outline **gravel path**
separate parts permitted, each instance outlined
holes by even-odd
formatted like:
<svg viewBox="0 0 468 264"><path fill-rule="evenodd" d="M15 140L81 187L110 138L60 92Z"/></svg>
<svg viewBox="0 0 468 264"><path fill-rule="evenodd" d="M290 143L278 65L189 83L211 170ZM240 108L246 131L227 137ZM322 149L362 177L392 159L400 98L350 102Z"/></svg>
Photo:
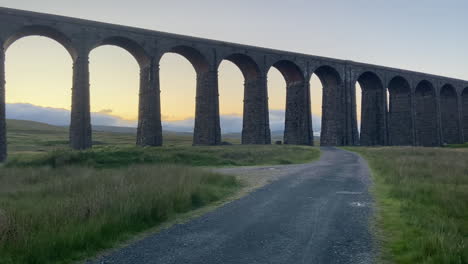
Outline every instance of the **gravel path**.
<svg viewBox="0 0 468 264"><path fill-rule="evenodd" d="M330 264L335 263L373 263L374 251L369 221L372 213L372 200L368 192L369 180L369 171L365 162L356 154L333 148L322 148L322 155L319 161L309 164L295 165L222 169L221 172L249 175L257 174L270 175L275 180L240 199L227 204L203 216L183 224L176 225L159 233L151 235L126 247L115 251L91 263L149 263L166 264L170 263L217 264L237 263L241 264L268 263L283 263L287 264L306 263Z"/></svg>

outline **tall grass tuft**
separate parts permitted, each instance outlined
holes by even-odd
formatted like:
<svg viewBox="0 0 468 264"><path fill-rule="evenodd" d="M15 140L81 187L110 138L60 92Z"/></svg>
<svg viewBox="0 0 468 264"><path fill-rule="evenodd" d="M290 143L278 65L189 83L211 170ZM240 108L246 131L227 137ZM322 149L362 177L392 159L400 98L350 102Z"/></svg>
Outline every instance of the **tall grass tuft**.
<svg viewBox="0 0 468 264"><path fill-rule="evenodd" d="M154 226L166 220L175 214L185 212L223 198L237 190L239 184L233 176L219 175L199 169L177 166L137 165L118 169L97 169L81 167L39 168L0 168L0 263L67 263L93 254L102 249L110 247L136 233Z"/></svg>
<svg viewBox="0 0 468 264"><path fill-rule="evenodd" d="M468 263L468 150L400 147L390 148L348 148L361 154L368 160L373 173L374 185L374 192L378 205L377 222L382 231L381 238L384 250L382 260L394 263L426 263L437 264L446 263L461 264Z"/></svg>

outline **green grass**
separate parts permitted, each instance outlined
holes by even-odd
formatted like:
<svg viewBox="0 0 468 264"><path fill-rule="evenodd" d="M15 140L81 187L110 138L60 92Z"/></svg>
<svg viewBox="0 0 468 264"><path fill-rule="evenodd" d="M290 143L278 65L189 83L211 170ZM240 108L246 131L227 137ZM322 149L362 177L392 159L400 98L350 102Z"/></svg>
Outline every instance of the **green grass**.
<svg viewBox="0 0 468 264"><path fill-rule="evenodd" d="M179 213L185 212L224 198L234 193L240 186L235 177L216 174L195 168L175 166L139 165L116 169L97 169L78 167L66 167L57 169L47 168L2 168L0 175L0 263L68 263L94 254L100 250L111 247L137 233L159 224Z"/></svg>
<svg viewBox="0 0 468 264"><path fill-rule="evenodd" d="M373 193L377 202L377 216L376 220L383 251L381 258L382 262L399 263L427 263L435 264L448 263L459 264L468 263L468 150L458 149L395 147L387 148L346 148L360 154L368 161L371 168L374 182Z"/></svg>
<svg viewBox="0 0 468 264"><path fill-rule="evenodd" d="M144 148L131 146L110 146L96 147L90 150L82 151L73 151L65 149L52 151L47 153L27 153L11 155L5 166L12 167L44 166L57 167L75 165L82 165L100 168L121 167L133 164L180 164L194 166L234 166L288 164L309 162L319 157L320 153L318 148L302 146L276 145L257 146L239 145L234 145L230 146L188 147L183 146L175 147L148 147Z"/></svg>
<svg viewBox="0 0 468 264"><path fill-rule="evenodd" d="M318 148L300 146L278 145L258 146L232 145L205 147L192 147L192 135L185 133L164 132L165 147L149 147L143 148L135 146L135 135L131 133L93 132L94 148L84 151L73 151L68 148L68 129L29 121L8 120L8 145L9 157L7 163L0 167L0 263L10 264L23 263L68 263L94 255L101 250L111 248L139 233L178 217L182 213L228 198L240 189L241 185L235 177L212 173L199 167L284 164L308 162L318 158L320 154ZM238 135L229 135L223 140L239 144Z"/></svg>

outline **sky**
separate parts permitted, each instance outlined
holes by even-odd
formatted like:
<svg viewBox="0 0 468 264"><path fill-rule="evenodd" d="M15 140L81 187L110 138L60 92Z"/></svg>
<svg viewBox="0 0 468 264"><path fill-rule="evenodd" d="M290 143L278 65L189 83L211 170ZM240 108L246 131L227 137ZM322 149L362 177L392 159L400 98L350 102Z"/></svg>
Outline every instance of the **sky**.
<svg viewBox="0 0 468 264"><path fill-rule="evenodd" d="M425 72L468 80L468 35L465 31L468 27L468 1L460 0L435 1L431 0L352 0L339 0L321 1L311 0L269 1L257 0L217 1L209 0L189 1L173 0L169 1L151 0L140 1L102 0L97 1L83 0L0 0L0 6L56 14L194 36L362 62ZM41 37L26 37L16 41L6 52L6 99L9 104L27 103L39 107L70 109L71 95L72 61L65 49L53 40ZM92 116L112 116L118 125L134 124L137 117L139 69L135 59L123 49L111 46L102 46L92 51L90 57L91 111L98 113ZM167 54L161 59L160 68L162 116L166 124L193 123L195 104L195 71L187 59L175 54ZM226 60L220 66L219 75L220 113L227 118L242 118L243 78L238 68ZM270 114L273 118L285 110L285 82L278 70L272 69L268 75L269 108L277 112ZM321 83L313 76L311 83L312 112L316 121L313 126L319 127L321 111ZM10 107L10 115L16 115L12 109L25 109L20 107ZM99 118L94 118L93 123L101 122Z"/></svg>

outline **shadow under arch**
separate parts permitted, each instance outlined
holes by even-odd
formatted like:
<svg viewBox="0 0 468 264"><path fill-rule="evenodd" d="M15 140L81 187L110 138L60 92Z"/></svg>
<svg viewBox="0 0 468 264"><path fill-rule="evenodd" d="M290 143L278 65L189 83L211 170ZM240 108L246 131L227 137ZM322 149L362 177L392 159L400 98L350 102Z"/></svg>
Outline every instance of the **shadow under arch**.
<svg viewBox="0 0 468 264"><path fill-rule="evenodd" d="M296 63L288 60L279 60L271 66L277 69L282 75L286 82L286 106L285 119L284 142L285 144L306 145L313 145L313 138L311 114L311 109L309 83L306 83L304 73Z"/></svg>
<svg viewBox="0 0 468 264"><path fill-rule="evenodd" d="M436 95L435 89L431 82L425 80L421 80L417 85L415 91L414 105L415 109L415 123L416 145L421 146L435 146L439 145L439 135L438 131L437 118Z"/></svg>
<svg viewBox="0 0 468 264"><path fill-rule="evenodd" d="M468 87L467 87L465 88L464 88L461 94L462 114L462 123L464 139L465 142L468 142Z"/></svg>
<svg viewBox="0 0 468 264"><path fill-rule="evenodd" d="M409 82L403 76L395 76L390 81L387 88L389 93L388 112L388 129L389 145L402 146L413 144L413 129L411 105L411 90Z"/></svg>
<svg viewBox="0 0 468 264"><path fill-rule="evenodd" d="M259 67L255 61L249 56L244 54L236 53L227 56L223 59L231 62L237 66L239 68L243 75L246 82L255 80L259 78L260 76L260 71Z"/></svg>
<svg viewBox="0 0 468 264"><path fill-rule="evenodd" d="M25 26L21 28L8 37L5 41L3 47L5 51L16 41L24 37L31 36L40 36L49 38L54 40L61 44L69 53L73 60L75 60L77 56L77 52L70 39L63 33L56 29L52 27L40 25L31 25L29 26Z"/></svg>
<svg viewBox="0 0 468 264"><path fill-rule="evenodd" d="M440 101L441 123L441 127L442 137L443 143L452 144L460 143L459 127L458 104L457 92L453 86L448 83L441 88L440 93Z"/></svg>
<svg viewBox="0 0 468 264"><path fill-rule="evenodd" d="M272 65L272 67L276 68L283 76L288 86L298 82L304 82L305 78L303 73L299 66L293 62L288 60L279 60Z"/></svg>
<svg viewBox="0 0 468 264"><path fill-rule="evenodd" d="M362 94L361 99L361 120L360 141L360 145L366 146L381 145L385 145L385 116L386 112L385 97L385 92L382 80L380 78L375 72L367 71L357 77L357 82L360 85Z"/></svg>
<svg viewBox="0 0 468 264"><path fill-rule="evenodd" d="M102 46L109 45L119 47L125 50L131 54L135 58L141 69L149 65L151 60L150 57L141 45L135 41L129 38L120 36L111 36L113 37L108 37L101 40L92 48L90 52L95 49Z"/></svg>
<svg viewBox="0 0 468 264"><path fill-rule="evenodd" d="M344 145L343 138L343 125L341 113L342 113L342 103L340 98L341 88L343 84L342 79L338 71L334 68L327 65L318 67L313 73L319 78L322 85L322 119L320 139L320 146L339 146Z"/></svg>
<svg viewBox="0 0 468 264"><path fill-rule="evenodd" d="M187 59L193 66L197 75L199 75L208 72L210 69L209 65L208 60L200 51L192 47L187 46L183 45L178 45L180 46L175 46L171 48L166 52L163 55L166 53L175 53L180 55Z"/></svg>

